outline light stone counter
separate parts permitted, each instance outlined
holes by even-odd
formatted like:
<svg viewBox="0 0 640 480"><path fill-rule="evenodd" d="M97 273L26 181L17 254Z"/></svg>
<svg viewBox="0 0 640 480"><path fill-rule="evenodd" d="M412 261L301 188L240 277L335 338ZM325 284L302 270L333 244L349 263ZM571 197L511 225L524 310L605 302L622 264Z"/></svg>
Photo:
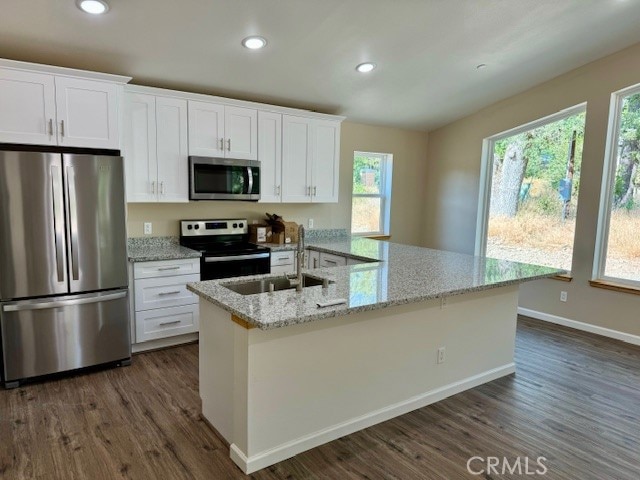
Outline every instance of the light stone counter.
<svg viewBox="0 0 640 480"><path fill-rule="evenodd" d="M518 284L527 281L554 276L564 271L558 269L417 247L357 237L337 236L308 239L306 246L314 250L348 256L358 259L373 259L379 262L351 266L306 270L312 276L328 279L332 282L327 290L319 286L306 288L300 293L294 289L244 296L225 288L225 284L245 282L270 276L266 275L192 283L188 285L189 290L245 321L250 325L265 330L366 311ZM347 299L345 304L318 309L317 303L331 299Z"/></svg>
<svg viewBox="0 0 640 480"><path fill-rule="evenodd" d="M137 237L128 239L128 258L130 262L142 262L196 258L201 257L201 253L197 251L179 245L177 237Z"/></svg>

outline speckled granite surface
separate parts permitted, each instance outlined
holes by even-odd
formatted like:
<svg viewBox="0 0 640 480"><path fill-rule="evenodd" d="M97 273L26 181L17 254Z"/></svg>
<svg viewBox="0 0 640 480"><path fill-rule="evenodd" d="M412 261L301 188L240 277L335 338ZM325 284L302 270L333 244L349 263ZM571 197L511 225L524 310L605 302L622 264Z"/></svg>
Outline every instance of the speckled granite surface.
<svg viewBox="0 0 640 480"><path fill-rule="evenodd" d="M199 258L202 253L185 247L179 246L179 237L137 237L128 239L128 258L130 262L138 262L168 260L190 258Z"/></svg>
<svg viewBox="0 0 640 480"><path fill-rule="evenodd" d="M484 290L552 276L564 272L557 269L410 246L356 237L333 237L309 240L306 245L317 250L363 258L376 259L380 262L341 267L307 270L312 276L329 279L334 282L324 291L321 286L305 288L300 294L293 289L254 295L243 296L225 288L224 284L245 282L270 276L264 275L236 279L216 280L188 284L188 289L196 294L264 330L309 322L350 313L371 310L436 298ZM338 298L348 299L346 304L319 309L315 303Z"/></svg>
<svg viewBox="0 0 640 480"><path fill-rule="evenodd" d="M309 229L305 231L306 246L311 246L312 244L329 240L345 240L349 238L349 235L346 229ZM259 245L270 248L273 252L282 251L295 251L297 248L297 243L282 244L272 243L260 243Z"/></svg>

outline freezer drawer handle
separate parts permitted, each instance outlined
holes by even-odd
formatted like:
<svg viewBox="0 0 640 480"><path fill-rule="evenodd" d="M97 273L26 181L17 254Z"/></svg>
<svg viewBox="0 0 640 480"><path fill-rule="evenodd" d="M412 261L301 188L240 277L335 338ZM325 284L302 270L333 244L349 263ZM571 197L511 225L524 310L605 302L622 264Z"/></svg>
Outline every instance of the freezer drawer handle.
<svg viewBox="0 0 640 480"><path fill-rule="evenodd" d="M117 293L101 295L90 297L76 299L55 301L30 304L22 304L6 305L2 308L4 312L10 312L34 310L40 310L71 306L96 303L124 298L127 294L126 290Z"/></svg>

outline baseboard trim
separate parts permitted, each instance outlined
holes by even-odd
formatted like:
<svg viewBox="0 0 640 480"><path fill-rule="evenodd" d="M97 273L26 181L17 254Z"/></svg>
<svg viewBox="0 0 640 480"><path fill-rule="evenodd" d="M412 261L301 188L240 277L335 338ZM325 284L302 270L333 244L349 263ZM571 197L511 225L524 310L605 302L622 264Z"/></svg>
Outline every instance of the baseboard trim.
<svg viewBox="0 0 640 480"><path fill-rule="evenodd" d="M147 341L148 342L137 343L132 345L132 353L134 354L147 352L153 350L163 349L189 343L193 343L199 341L199 335L196 331L196 333L185 334L167 338Z"/></svg>
<svg viewBox="0 0 640 480"><path fill-rule="evenodd" d="M230 445L230 457L242 470L246 474L250 474L256 471L292 457L302 452L371 426L437 402L458 393L497 379L515 372L515 363L510 363L499 367L461 380L369 413L326 428L304 436L271 449L256 454L249 457L235 444Z"/></svg>
<svg viewBox="0 0 640 480"><path fill-rule="evenodd" d="M564 326L610 338L622 341L631 344L640 346L640 336L619 331L558 316L521 307L518 307L518 314L540 320Z"/></svg>

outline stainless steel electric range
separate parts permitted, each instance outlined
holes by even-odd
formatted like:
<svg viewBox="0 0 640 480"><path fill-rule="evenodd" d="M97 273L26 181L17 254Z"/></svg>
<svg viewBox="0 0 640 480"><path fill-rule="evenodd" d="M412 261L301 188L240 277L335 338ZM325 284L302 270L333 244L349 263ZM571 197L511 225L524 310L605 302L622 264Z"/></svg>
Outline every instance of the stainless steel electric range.
<svg viewBox="0 0 640 480"><path fill-rule="evenodd" d="M259 274L270 273L270 252L268 248L249 243L248 238L248 225L246 219L216 219L212 220L181 220L181 229L180 244L184 246L201 252L201 280L207 280Z"/></svg>

